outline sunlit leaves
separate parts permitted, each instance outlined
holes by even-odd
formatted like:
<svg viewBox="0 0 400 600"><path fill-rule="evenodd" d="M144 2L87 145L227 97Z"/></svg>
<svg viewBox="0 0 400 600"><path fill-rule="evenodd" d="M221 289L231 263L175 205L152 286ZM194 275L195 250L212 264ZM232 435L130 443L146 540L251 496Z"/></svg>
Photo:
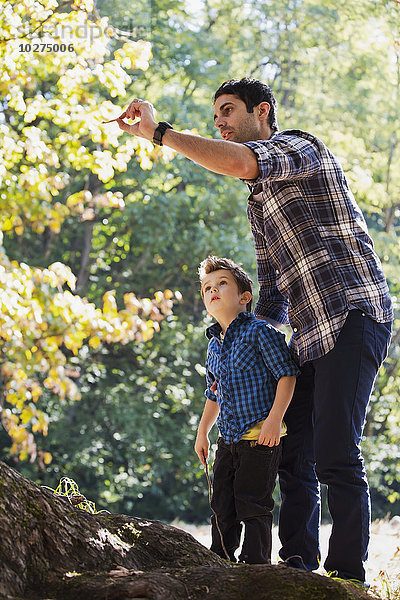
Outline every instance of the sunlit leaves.
<svg viewBox="0 0 400 600"><path fill-rule="evenodd" d="M65 289L66 284L72 291L75 286L75 278L70 269L61 263L55 263L47 269L31 268L27 265L8 262L4 255L0 268L0 353L3 358L1 373L3 383L1 419L3 424L13 441L12 452L18 452L20 458L36 457L36 447L33 434L40 433L47 436L49 416L35 406L45 387L61 398L80 399L80 391L74 380L79 374L79 370L71 370L68 359L68 350L75 356L85 342L94 350L104 343L142 341L150 340L163 317L171 313L174 295L168 290L164 293L158 292L156 298L139 300L133 293L125 295L125 308L119 311L113 291L105 292L102 309Z"/></svg>
<svg viewBox="0 0 400 600"><path fill-rule="evenodd" d="M84 221L92 220L95 218L96 210L100 208L117 209L125 209L125 204L121 192L108 192L101 194L92 195L91 191L83 190L68 197L67 201L67 205L71 212L71 214L80 215L81 220Z"/></svg>
<svg viewBox="0 0 400 600"><path fill-rule="evenodd" d="M29 227L39 236L47 231L52 235L59 234L67 217L85 222L94 221L100 211L119 211L125 208L123 193L102 188L100 184L109 182L117 171L125 171L131 158L136 155L141 168L150 169L154 160L168 154L141 139L121 141L122 133L117 125L105 126L102 121L119 115L122 111L121 100L132 81L132 72L148 69L152 46L147 41L129 41L110 56L109 43L114 32L107 19L96 14L92 0L59 1L55 0L6 0L0 18L0 92L2 96L0 127L2 142L0 150L0 231L21 237ZM79 399L80 392L76 380L80 373L71 369L69 358L77 355L85 343L95 352L104 344L133 342L150 340L165 315L171 313L172 297L159 293L157 299L139 299L132 293L126 295L124 308L118 307L113 291L105 292L102 308L75 294L76 279L70 268L58 261L46 268L32 268L24 263L10 262L3 253L0 260L0 351L2 358L2 422L13 441L12 452L24 458L36 456L35 434L47 435L49 416L37 407L37 402L46 389L60 398ZM48 465L50 455L41 451L39 459ZM96 184L91 190L87 184L90 177L95 178ZM116 105L109 98L119 98Z"/></svg>
<svg viewBox="0 0 400 600"><path fill-rule="evenodd" d="M9 220L3 230L22 234L24 226L30 226L40 234L47 225L55 232L60 231L61 224L69 212L61 203L56 204L54 213L50 206L70 182L74 172L95 173L101 182L108 182L116 171L125 171L129 161L136 153L142 168L150 168L153 161L163 152L154 152L152 145L138 139L119 148L122 132L116 124L105 126L101 121L118 116L122 111L121 100L126 94L126 88L132 81L130 73L148 68L152 46L146 41L128 41L110 57L108 47L113 31L106 18L87 17L94 4L88 0L67 3L69 10L64 12L66 4L48 0L44 2L7 0L0 19L0 91L3 101L4 118L0 123L3 142L0 151L0 214ZM73 50L61 52L40 51L41 44L65 44L72 44ZM20 51L21 41L29 42L30 51ZM40 50L33 53L35 42ZM110 98L119 98L116 105ZM29 211L24 210L29 202Z"/></svg>
<svg viewBox="0 0 400 600"><path fill-rule="evenodd" d="M122 67L127 69L138 68L146 71L149 66L149 62L152 58L151 43L144 41L140 41L136 42L128 42L115 52L115 58L120 61Z"/></svg>

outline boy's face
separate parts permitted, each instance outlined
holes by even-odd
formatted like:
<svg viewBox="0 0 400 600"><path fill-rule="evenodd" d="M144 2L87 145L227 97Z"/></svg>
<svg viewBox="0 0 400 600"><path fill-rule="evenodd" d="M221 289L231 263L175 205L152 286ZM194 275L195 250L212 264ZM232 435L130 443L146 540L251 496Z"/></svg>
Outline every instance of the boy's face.
<svg viewBox="0 0 400 600"><path fill-rule="evenodd" d="M201 286L203 300L208 313L219 321L227 322L233 320L241 312L246 311L246 306L252 296L249 291L241 293L239 291L238 285L233 275L230 271L223 269L219 269L208 274L202 279Z"/></svg>

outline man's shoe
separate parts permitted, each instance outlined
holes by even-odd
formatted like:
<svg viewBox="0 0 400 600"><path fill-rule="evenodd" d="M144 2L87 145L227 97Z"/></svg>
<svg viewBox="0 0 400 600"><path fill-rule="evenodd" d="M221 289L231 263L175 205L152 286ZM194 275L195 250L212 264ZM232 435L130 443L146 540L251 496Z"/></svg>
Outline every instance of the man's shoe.
<svg viewBox="0 0 400 600"><path fill-rule="evenodd" d="M338 571L332 571L327 573L327 576L333 579L338 581L351 583L364 591L368 591L370 587L371 586L367 583L357 579L339 577L338 575Z"/></svg>
<svg viewBox="0 0 400 600"><path fill-rule="evenodd" d="M280 559L277 564L281 565L302 570L308 570L304 564L302 557L299 555L294 555L284 560Z"/></svg>

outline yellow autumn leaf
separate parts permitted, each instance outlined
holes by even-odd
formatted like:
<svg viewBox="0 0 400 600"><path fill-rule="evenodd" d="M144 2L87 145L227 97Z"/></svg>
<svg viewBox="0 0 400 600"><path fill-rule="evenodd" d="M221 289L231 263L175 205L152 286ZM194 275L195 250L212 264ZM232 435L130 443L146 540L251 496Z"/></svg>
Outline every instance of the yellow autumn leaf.
<svg viewBox="0 0 400 600"><path fill-rule="evenodd" d="M58 261L49 266L49 271L53 272L58 278L59 284L63 285L62 284L66 282L69 286L71 290L75 289L76 282L76 278L69 267Z"/></svg>
<svg viewBox="0 0 400 600"><path fill-rule="evenodd" d="M4 231L8 231L12 229L13 227L13 221L9 217L5 218L1 221L1 229Z"/></svg>
<svg viewBox="0 0 400 600"><path fill-rule="evenodd" d="M116 291L112 290L111 291L107 291L103 296L103 311L105 315L109 315L116 316L117 314L117 306L115 298L115 292Z"/></svg>
<svg viewBox="0 0 400 600"><path fill-rule="evenodd" d="M97 349L100 345L101 344L101 340L98 336L94 336L89 339L89 346L93 348L93 349Z"/></svg>
<svg viewBox="0 0 400 600"><path fill-rule="evenodd" d="M37 402L38 398L42 395L42 390L40 386L38 385L37 385L31 390L32 400L35 402Z"/></svg>
<svg viewBox="0 0 400 600"><path fill-rule="evenodd" d="M19 399L17 394L13 392L9 392L11 393L7 393L6 398L8 403L14 405L16 405L17 404Z"/></svg>
<svg viewBox="0 0 400 600"><path fill-rule="evenodd" d="M90 191L88 190L82 190L78 192L71 195L67 198L67 206L71 208L76 208L82 205L86 204L92 200L92 195Z"/></svg>
<svg viewBox="0 0 400 600"><path fill-rule="evenodd" d="M136 297L134 293L125 293L123 297L126 308L136 314L141 307L141 303Z"/></svg>
<svg viewBox="0 0 400 600"><path fill-rule="evenodd" d="M52 456L50 452L44 452L42 457L45 464L48 465L52 462Z"/></svg>
<svg viewBox="0 0 400 600"><path fill-rule="evenodd" d="M153 329L145 329L147 330L142 331L142 340L145 342L150 340L153 336Z"/></svg>
<svg viewBox="0 0 400 600"><path fill-rule="evenodd" d="M10 435L14 441L18 444L20 444L26 439L28 434L25 428L12 428L9 432Z"/></svg>
<svg viewBox="0 0 400 600"><path fill-rule="evenodd" d="M25 424L29 421L30 421L33 415L33 412L31 407L29 405L22 410L20 418L22 423Z"/></svg>

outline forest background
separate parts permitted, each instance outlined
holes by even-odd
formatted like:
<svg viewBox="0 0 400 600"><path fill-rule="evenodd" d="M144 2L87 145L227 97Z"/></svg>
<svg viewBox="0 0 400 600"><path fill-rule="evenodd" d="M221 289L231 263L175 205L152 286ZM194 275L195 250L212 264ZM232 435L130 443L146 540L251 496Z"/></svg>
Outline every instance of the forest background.
<svg viewBox="0 0 400 600"><path fill-rule="evenodd" d="M213 126L212 94L225 79L250 75L271 84L278 101L280 129L300 128L318 135L338 156L365 215L390 286L396 313L392 344L370 404L363 442L372 495L373 518L400 513L399 455L400 323L399 305L400 283L400 44L398 0L253 0L144 1L102 0L3 0L0 10L0 224L3 245L0 252L1 458L33 480L55 488L61 476L71 477L98 508L155 519L205 522L209 513L204 474L192 447L203 404L206 317L199 293L197 265L210 252L240 261L256 281L254 248L246 216L246 186L238 180L212 174L167 149L123 134L115 123L103 125L101 121L115 118L134 96L150 100L157 109L159 119L204 136L219 137Z"/></svg>

